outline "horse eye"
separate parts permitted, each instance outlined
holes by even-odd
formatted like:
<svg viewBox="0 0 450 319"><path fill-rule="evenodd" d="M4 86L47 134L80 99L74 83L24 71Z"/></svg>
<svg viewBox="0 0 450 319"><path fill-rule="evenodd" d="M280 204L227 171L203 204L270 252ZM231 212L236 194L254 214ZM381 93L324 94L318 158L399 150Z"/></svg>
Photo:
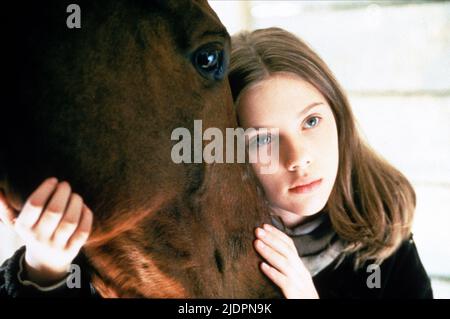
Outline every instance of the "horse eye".
<svg viewBox="0 0 450 319"><path fill-rule="evenodd" d="M211 48L201 48L194 53L193 60L193 64L197 70L200 74L208 79L213 80L221 80L224 78L226 69L224 54L224 50L222 50Z"/></svg>
<svg viewBox="0 0 450 319"><path fill-rule="evenodd" d="M206 52L208 51L203 51L198 53L197 58L197 63L199 67L206 71L210 71L216 67L219 61L219 54L217 50L216 51Z"/></svg>

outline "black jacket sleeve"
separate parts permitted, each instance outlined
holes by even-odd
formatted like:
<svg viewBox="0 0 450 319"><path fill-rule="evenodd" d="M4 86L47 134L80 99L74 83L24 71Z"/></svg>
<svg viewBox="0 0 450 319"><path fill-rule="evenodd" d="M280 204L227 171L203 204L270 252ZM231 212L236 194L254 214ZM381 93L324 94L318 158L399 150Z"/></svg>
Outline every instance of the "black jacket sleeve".
<svg viewBox="0 0 450 319"><path fill-rule="evenodd" d="M410 239L404 241L396 252L379 265L379 274L380 278L379 285L369 285L367 281L371 281L369 277L374 273L369 266L372 263L368 262L358 269L354 270L354 256L351 255L344 258L339 264L335 263L327 267L313 278L317 290L319 294L320 298L349 298L353 299L384 298L391 298L429 299L433 298L433 294L430 280L425 270L419 257L415 243L411 235Z"/></svg>
<svg viewBox="0 0 450 319"><path fill-rule="evenodd" d="M22 258L25 252L25 246L23 246L14 253L14 255L5 261L0 268L0 297L4 298L29 297L92 297L96 296L95 290L92 287L89 280L89 274L84 271L89 268L85 265L85 260L81 253L72 263L79 266L80 272L80 279L72 284L63 283L56 288L44 291L31 284L19 279L19 273L22 268L21 264Z"/></svg>
<svg viewBox="0 0 450 319"><path fill-rule="evenodd" d="M384 291L384 297L389 298L403 298L426 299L433 299L433 294L430 280L420 259L416 246L412 237L409 240L404 242L403 244L394 256L393 260L389 261L387 267L391 267L389 279L386 283Z"/></svg>

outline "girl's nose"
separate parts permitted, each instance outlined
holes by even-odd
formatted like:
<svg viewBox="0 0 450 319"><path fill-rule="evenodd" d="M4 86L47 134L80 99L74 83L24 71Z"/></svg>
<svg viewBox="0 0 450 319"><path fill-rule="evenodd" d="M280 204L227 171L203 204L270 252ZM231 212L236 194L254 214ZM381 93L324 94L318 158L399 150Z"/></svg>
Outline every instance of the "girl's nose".
<svg viewBox="0 0 450 319"><path fill-rule="evenodd" d="M290 142L285 152L286 160L286 167L288 171L294 171L298 170L302 171L307 170L311 163L312 159L307 147L303 146L298 142L294 143Z"/></svg>
<svg viewBox="0 0 450 319"><path fill-rule="evenodd" d="M304 161L300 161L293 163L288 166L288 169L289 171L304 170L310 165L311 161L310 160L306 160Z"/></svg>

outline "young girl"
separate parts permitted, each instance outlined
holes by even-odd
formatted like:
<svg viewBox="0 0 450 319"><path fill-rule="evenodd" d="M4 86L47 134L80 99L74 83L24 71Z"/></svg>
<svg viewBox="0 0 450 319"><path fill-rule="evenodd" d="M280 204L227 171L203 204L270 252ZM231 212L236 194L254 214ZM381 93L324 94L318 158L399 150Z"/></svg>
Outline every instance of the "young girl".
<svg viewBox="0 0 450 319"><path fill-rule="evenodd" d="M271 148L274 141L278 141L279 157L274 174L260 174L263 163L253 163L252 167L267 201L273 212L273 225L263 225L255 230L255 249L265 260L261 265L261 271L279 287L286 298L432 298L430 282L420 260L410 232L415 203L415 194L410 184L403 175L375 154L358 136L349 104L342 90L322 60L307 46L292 34L276 27L235 35L232 40L231 68L229 78L240 126L244 128L259 128L278 129L278 136L274 136L263 130L257 131L248 136L249 144L261 148ZM31 196L15 224L23 229L26 250L17 252L0 270L0 293L19 295L25 283L33 287L28 293L43 294L54 291L63 294L72 294L60 280L87 236L71 244L68 231L64 236L56 234L62 229L53 221L52 227L43 225L49 221L45 208L62 192L54 192L56 180L46 182L35 192L40 194L40 201L35 201L36 195ZM86 234L93 217L88 209L78 205L76 209L65 203L66 213L62 212L54 219L65 220L67 215L91 216L77 219L79 232ZM47 264L53 255L61 256L56 264ZM11 278L18 288L13 289L4 278ZM46 237L38 235L37 229L47 229ZM78 293L90 293L84 284ZM67 189L61 202L68 201ZM69 243L61 245L64 237ZM39 226L32 227L31 219ZM24 263L25 274L20 272ZM38 212L43 215L37 220Z"/></svg>
<svg viewBox="0 0 450 319"><path fill-rule="evenodd" d="M415 191L403 175L371 150L358 135L349 103L343 91L324 62L302 41L288 32L278 28L268 28L239 34L233 37L229 79L240 127L278 129L276 137L264 130L248 135L249 145L270 150L274 141L278 142L279 157L275 174L261 174L261 163L251 164L274 215L273 226L266 225L256 230L255 249L267 260L260 268L283 292L287 298L347 298L406 298L432 298L432 292L429 279L423 267L411 236L411 227L415 204Z"/></svg>

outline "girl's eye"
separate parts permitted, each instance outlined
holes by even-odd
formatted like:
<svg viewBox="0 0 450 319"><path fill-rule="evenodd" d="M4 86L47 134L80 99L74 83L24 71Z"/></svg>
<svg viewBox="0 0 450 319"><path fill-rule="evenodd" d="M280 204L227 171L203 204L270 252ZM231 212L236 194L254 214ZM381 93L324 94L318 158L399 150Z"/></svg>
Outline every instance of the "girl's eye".
<svg viewBox="0 0 450 319"><path fill-rule="evenodd" d="M262 136L258 136L258 138L257 142L258 146L269 144L271 141L271 136L269 135L264 135Z"/></svg>
<svg viewBox="0 0 450 319"><path fill-rule="evenodd" d="M265 145L270 144L271 140L271 135L269 134L262 134L260 135L259 135L252 140L252 144L257 144L255 145L259 147Z"/></svg>
<svg viewBox="0 0 450 319"><path fill-rule="evenodd" d="M310 118L305 122L305 128L312 128L318 125L320 121L320 118L316 116L314 116Z"/></svg>

